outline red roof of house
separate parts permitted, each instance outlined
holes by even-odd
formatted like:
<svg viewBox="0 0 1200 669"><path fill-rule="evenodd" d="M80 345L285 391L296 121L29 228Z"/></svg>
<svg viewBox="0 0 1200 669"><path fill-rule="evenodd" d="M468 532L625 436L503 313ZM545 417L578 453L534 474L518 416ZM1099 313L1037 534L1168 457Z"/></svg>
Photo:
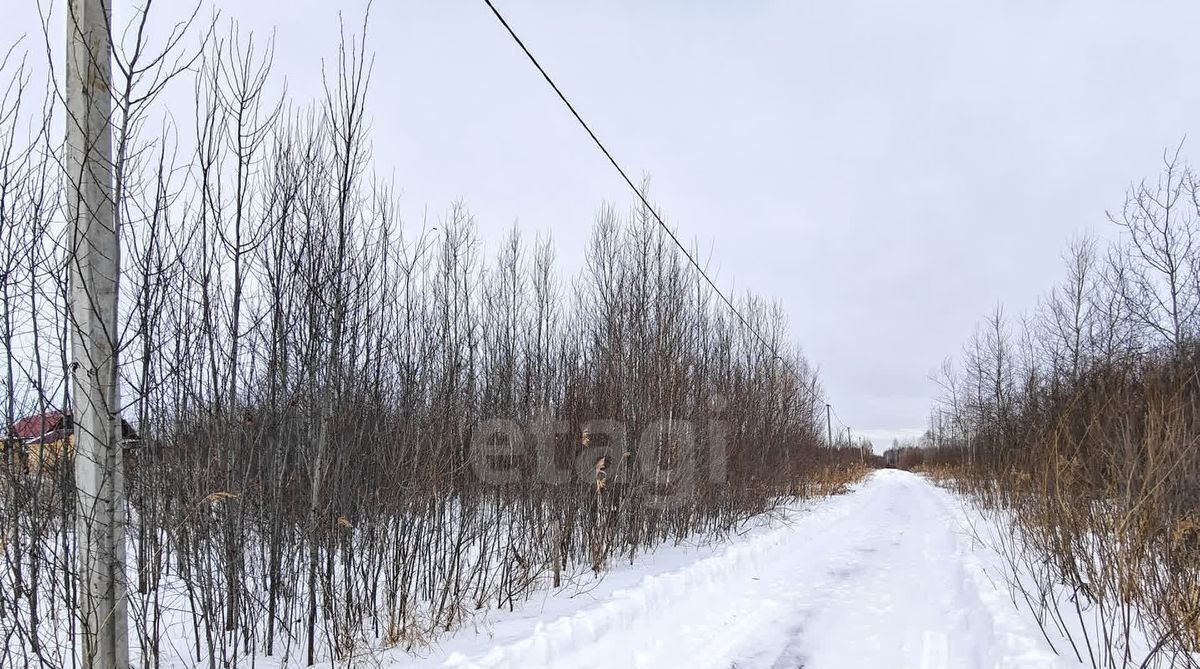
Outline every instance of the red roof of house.
<svg viewBox="0 0 1200 669"><path fill-rule="evenodd" d="M47 433L67 427L65 423L66 413L57 410L38 415L25 417L17 421L13 427L13 436L20 439L32 439L41 437Z"/></svg>

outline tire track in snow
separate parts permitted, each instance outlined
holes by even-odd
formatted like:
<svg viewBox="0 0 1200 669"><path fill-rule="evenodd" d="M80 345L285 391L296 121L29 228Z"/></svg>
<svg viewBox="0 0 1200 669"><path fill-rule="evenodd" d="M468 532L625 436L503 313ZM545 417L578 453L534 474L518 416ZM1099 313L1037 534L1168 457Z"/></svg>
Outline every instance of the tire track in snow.
<svg viewBox="0 0 1200 669"><path fill-rule="evenodd" d="M651 575L569 615L534 625L527 635L473 655L454 654L439 665L464 668L537 667L685 667L699 669L837 669L870 668L955 669L975 667L1063 667L1049 650L1032 643L1016 611L1005 611L1006 595L994 591L959 524L955 498L916 476L892 470L878 471L851 493L819 502L812 510L792 514L792 522L738 542L674 571Z"/></svg>
<svg viewBox="0 0 1200 669"><path fill-rule="evenodd" d="M789 664L790 658L774 664L738 664L741 669L765 667L803 666L807 669L891 667L921 669L953 669L975 667L1066 667L1048 648L1029 653L1028 638L1038 632L1010 624L1020 620L1009 605L996 606L1003 598L983 596L994 588L975 577L983 570L959 522L957 500L918 477L901 472L879 472L859 493L874 497L867 514L874 518L883 546L871 560L871 568L844 582L834 582L816 612L808 611L805 626L788 645L804 664Z"/></svg>

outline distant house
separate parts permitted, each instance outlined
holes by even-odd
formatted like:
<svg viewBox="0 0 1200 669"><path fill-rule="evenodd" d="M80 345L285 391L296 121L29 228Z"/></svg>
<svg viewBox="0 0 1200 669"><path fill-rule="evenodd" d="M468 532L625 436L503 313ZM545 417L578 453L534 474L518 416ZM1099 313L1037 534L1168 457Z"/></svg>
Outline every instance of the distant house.
<svg viewBox="0 0 1200 669"><path fill-rule="evenodd" d="M58 410L54 410L45 413L21 418L12 425L10 432L10 443L19 447L27 466L53 467L65 453L69 454L74 447L73 420L70 413ZM122 446L127 450L138 445L139 437L135 429L122 418Z"/></svg>
<svg viewBox="0 0 1200 669"><path fill-rule="evenodd" d="M58 410L54 410L43 414L24 417L17 421L12 427L11 434L24 443L29 443L36 440L43 441L48 437L57 433L59 440L73 429L73 422L69 414Z"/></svg>

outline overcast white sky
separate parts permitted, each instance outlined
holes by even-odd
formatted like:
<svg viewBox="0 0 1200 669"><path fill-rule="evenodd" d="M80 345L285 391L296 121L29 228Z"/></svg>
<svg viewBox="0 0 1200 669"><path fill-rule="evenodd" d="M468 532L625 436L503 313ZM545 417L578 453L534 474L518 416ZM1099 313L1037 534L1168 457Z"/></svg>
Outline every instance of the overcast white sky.
<svg viewBox="0 0 1200 669"><path fill-rule="evenodd" d="M1014 315L1030 308L1061 274L1060 252L1071 237L1087 230L1112 237L1104 211L1119 206L1128 182L1155 174L1163 151L1194 131L1200 106L1200 3L1193 0L822 0L607 0L495 0L498 6L626 168L635 175L650 174L653 197L684 237L710 249L722 283L781 299L791 316L794 334L822 373L831 400L844 422L882 443L922 429L935 389L928 376L967 339L976 321L999 301ZM626 188L479 0L375 1L368 43L377 55L371 106L376 167L396 174L410 221L464 199L490 237L518 220L525 230L553 233L565 270L575 269L598 204L630 200ZM335 52L339 9L356 29L366 3L336 0L215 0L212 6L264 36L276 30L276 69L296 98L308 98L319 91L320 59ZM6 6L0 46L26 34L36 50L42 42L35 3L23 0ZM182 0L156 0L156 13L171 18L191 4Z"/></svg>

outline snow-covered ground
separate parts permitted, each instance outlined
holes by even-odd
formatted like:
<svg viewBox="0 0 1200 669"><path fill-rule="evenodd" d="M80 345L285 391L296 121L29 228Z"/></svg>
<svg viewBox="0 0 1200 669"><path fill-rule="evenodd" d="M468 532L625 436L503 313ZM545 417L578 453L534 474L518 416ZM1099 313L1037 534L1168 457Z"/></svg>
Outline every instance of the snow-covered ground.
<svg viewBox="0 0 1200 669"><path fill-rule="evenodd" d="M488 623L461 629L423 658L398 655L376 658L389 667L626 667L874 669L1026 668L1080 666L1054 655L1029 613L1014 606L995 552L973 540L967 519L975 516L954 495L906 471L885 470L874 473L850 493L786 510L781 517L718 547L666 547L632 565L618 566L595 584L552 592L512 613L492 614Z"/></svg>

